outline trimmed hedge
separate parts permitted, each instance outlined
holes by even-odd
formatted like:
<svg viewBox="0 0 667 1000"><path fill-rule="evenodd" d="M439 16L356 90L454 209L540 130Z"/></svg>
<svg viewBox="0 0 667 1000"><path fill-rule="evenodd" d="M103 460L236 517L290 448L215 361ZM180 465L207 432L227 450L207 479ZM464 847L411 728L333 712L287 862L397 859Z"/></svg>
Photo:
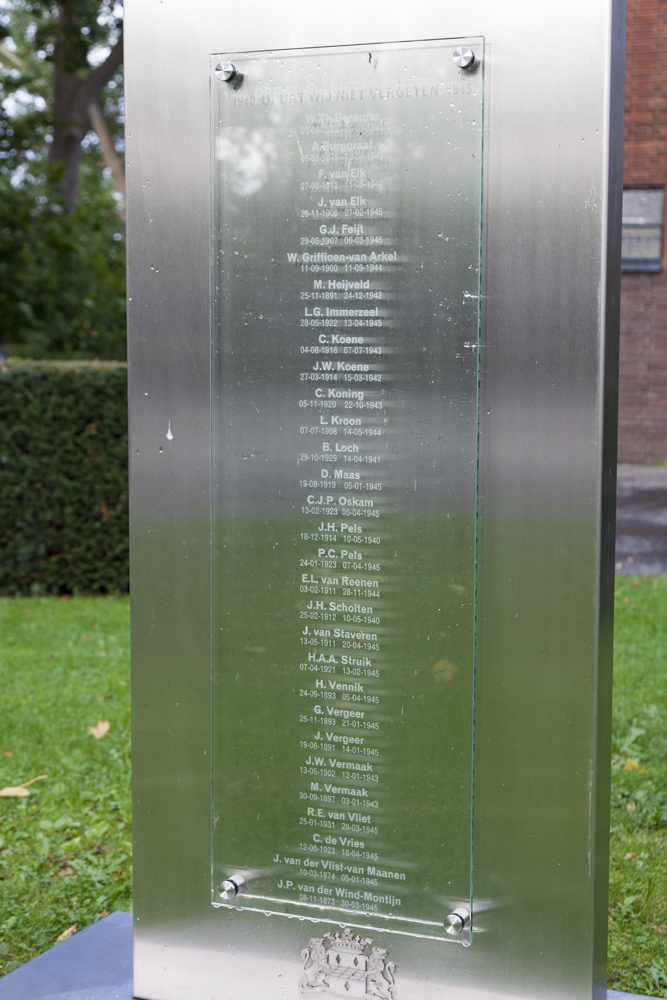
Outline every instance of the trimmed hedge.
<svg viewBox="0 0 667 1000"><path fill-rule="evenodd" d="M127 370L122 362L26 362L8 361L0 366L0 580L0 595L126 592L129 587L127 421Z"/></svg>

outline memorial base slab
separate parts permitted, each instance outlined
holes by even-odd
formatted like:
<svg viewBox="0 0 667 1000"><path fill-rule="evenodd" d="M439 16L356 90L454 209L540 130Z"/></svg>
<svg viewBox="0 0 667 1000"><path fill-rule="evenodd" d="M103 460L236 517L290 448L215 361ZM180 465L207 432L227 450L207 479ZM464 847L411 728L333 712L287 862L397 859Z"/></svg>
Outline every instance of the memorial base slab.
<svg viewBox="0 0 667 1000"><path fill-rule="evenodd" d="M133 999L132 914L115 912L62 942L0 979L0 1000L129 1000Z"/></svg>

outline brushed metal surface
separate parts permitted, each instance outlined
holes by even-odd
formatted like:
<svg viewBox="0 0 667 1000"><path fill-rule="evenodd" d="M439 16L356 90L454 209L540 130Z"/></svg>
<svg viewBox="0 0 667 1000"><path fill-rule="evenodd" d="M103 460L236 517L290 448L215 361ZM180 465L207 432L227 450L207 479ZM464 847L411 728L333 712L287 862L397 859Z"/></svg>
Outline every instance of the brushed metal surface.
<svg viewBox="0 0 667 1000"><path fill-rule="evenodd" d="M398 1000L501 996L580 999L603 996L606 922L606 862L616 340L624 8L622 0L513 2L458 0L446 6L427 0L389 7L378 0L325 6L301 0L285 4L232 5L208 0L129 0L126 23L131 435L135 844L135 993L146 1000L268 1000L296 996L303 949L317 924L210 908L209 353L208 220L209 208L208 57L213 52L485 35L487 73L484 312L480 454L479 623L475 808L475 943L468 949L410 940L390 942Z"/></svg>

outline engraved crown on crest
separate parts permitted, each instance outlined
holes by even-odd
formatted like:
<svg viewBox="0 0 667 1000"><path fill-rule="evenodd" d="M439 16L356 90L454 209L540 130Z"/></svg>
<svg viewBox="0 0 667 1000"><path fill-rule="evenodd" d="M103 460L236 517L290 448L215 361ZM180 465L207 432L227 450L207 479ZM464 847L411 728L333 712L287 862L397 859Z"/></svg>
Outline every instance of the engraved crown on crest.
<svg viewBox="0 0 667 1000"><path fill-rule="evenodd" d="M303 964L299 985L300 997L316 997L324 992L332 1000L396 1000L394 975L395 967L394 962L387 962L387 949L372 946L372 940L355 935L348 926L341 932L332 930L323 933L321 937L313 937L301 952ZM327 940L331 943L328 950L325 945ZM372 948L369 955L365 949Z"/></svg>
<svg viewBox="0 0 667 1000"><path fill-rule="evenodd" d="M372 939L363 938L359 935L354 935L350 928L344 928L342 933L338 932L328 933L326 936L331 943L333 950L360 953L362 953L367 945L372 943Z"/></svg>

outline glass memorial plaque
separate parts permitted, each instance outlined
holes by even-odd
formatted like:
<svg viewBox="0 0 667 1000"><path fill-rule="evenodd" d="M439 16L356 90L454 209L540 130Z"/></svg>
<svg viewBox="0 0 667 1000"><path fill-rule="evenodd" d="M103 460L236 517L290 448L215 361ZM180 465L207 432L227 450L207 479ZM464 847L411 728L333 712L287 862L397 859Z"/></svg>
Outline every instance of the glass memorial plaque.
<svg viewBox="0 0 667 1000"><path fill-rule="evenodd" d="M453 938L446 932L448 913L471 905L474 705L480 238L482 162L483 39L477 38L291 51L216 54L212 58L212 692L212 896L213 904L469 943L470 926ZM467 45L475 60L464 68Z"/></svg>

